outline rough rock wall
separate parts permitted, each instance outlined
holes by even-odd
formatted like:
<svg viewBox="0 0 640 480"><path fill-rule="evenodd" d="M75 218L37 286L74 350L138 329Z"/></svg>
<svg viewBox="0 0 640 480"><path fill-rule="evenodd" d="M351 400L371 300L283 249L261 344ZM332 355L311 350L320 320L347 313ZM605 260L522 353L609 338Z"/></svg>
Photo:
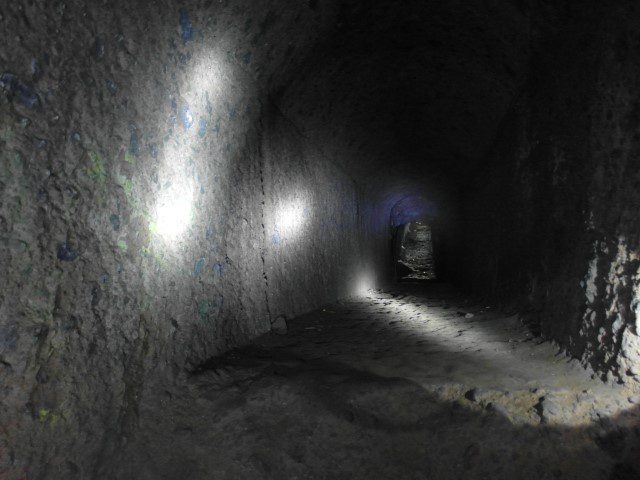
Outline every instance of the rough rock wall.
<svg viewBox="0 0 640 480"><path fill-rule="evenodd" d="M323 11L312 10L305 2L167 2L154 2L56 2L14 2L0 5L0 34L11 43L0 48L0 472L2 478L96 478L104 461L135 432L138 408L152 388L206 358L268 330L274 316L290 316L347 293L345 279L358 242L357 197L352 181L337 169L324 168L292 127L274 122L264 99L281 70L295 62L296 52L324 28ZM282 27L297 24L299 31L283 37Z"/></svg>
<svg viewBox="0 0 640 480"><path fill-rule="evenodd" d="M361 242L358 213L358 188L352 179L328 158L324 157L316 146L308 143L295 126L278 112L274 110L266 123L264 133L264 183L266 203L264 220L269 254L265 258L265 270L268 287L268 305L272 311L289 318L335 299L357 293L357 279L363 260L359 253Z"/></svg>
<svg viewBox="0 0 640 480"><path fill-rule="evenodd" d="M551 33L532 59L529 84L512 108L485 164L466 191L466 231L464 237L468 281L476 290L506 299L517 294L526 318L536 328L609 378L634 384L640 379L640 344L638 318L640 299L640 225L637 208L640 203L640 115L640 65L637 60L640 49L640 12L631 2L605 7L585 5L566 9L560 31Z"/></svg>

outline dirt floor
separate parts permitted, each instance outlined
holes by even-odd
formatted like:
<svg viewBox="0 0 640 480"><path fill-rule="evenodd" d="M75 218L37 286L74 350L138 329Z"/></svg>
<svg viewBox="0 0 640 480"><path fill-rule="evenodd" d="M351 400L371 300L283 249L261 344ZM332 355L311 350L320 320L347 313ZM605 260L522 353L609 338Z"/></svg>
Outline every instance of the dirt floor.
<svg viewBox="0 0 640 480"><path fill-rule="evenodd" d="M602 383L550 344L532 336L515 317L475 303L440 284L402 284L399 290L371 292L368 296L341 302L289 321L287 335L265 335L250 346L211 360L181 383L153 393L142 403L137 434L124 443L121 456L104 467L104 477L123 479L513 479L639 479L640 397L620 386Z"/></svg>

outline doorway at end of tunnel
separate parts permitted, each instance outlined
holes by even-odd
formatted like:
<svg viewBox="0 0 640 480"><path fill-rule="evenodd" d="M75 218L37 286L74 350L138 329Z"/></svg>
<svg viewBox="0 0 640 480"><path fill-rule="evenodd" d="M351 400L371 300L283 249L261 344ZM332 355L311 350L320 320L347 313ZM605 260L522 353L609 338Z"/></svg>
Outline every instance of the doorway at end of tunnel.
<svg viewBox="0 0 640 480"><path fill-rule="evenodd" d="M436 280L434 260L433 238L431 225L424 221L415 221L406 223L397 227L394 242L394 259L396 278L399 281L419 281Z"/></svg>

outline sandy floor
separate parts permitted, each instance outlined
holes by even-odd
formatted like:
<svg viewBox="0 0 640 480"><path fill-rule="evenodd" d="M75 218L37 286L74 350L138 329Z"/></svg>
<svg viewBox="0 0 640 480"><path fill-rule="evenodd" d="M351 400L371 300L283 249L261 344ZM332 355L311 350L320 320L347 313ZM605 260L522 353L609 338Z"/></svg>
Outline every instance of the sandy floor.
<svg viewBox="0 0 640 480"><path fill-rule="evenodd" d="M288 335L266 335L247 348L213 359L181 384L150 395L140 412L140 431L128 441L120 458L106 469L105 477L127 479L581 479L638 479L640 451L639 397L616 386L602 384L582 368L527 332L515 316L507 317L483 305L476 305L442 285L404 285L401 290L371 293L369 297L344 301L290 321Z"/></svg>

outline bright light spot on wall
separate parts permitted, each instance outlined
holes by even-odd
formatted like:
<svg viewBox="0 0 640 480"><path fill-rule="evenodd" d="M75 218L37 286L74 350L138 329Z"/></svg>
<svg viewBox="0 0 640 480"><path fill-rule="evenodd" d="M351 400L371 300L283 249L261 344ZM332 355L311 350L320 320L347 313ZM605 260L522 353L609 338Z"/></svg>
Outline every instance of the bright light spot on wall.
<svg viewBox="0 0 640 480"><path fill-rule="evenodd" d="M298 201L293 201L281 207L276 216L277 229L281 235L292 236L299 232L305 221L305 207L302 201L296 200Z"/></svg>
<svg viewBox="0 0 640 480"><path fill-rule="evenodd" d="M202 102L204 91L214 99L219 95L225 94L221 84L223 80L230 73L224 70L223 63L219 61L215 53L211 52L201 52L198 56L189 72L188 81L183 87L181 92L185 100L190 104L196 104Z"/></svg>
<svg viewBox="0 0 640 480"><path fill-rule="evenodd" d="M169 194L164 196L159 203L156 211L155 228L156 232L166 240L174 240L180 237L186 230L189 225L192 214L192 196L186 191L174 191Z"/></svg>
<svg viewBox="0 0 640 480"><path fill-rule="evenodd" d="M356 282L354 294L358 296L368 296L370 292L374 287L374 285L370 275L363 274L358 277Z"/></svg>

